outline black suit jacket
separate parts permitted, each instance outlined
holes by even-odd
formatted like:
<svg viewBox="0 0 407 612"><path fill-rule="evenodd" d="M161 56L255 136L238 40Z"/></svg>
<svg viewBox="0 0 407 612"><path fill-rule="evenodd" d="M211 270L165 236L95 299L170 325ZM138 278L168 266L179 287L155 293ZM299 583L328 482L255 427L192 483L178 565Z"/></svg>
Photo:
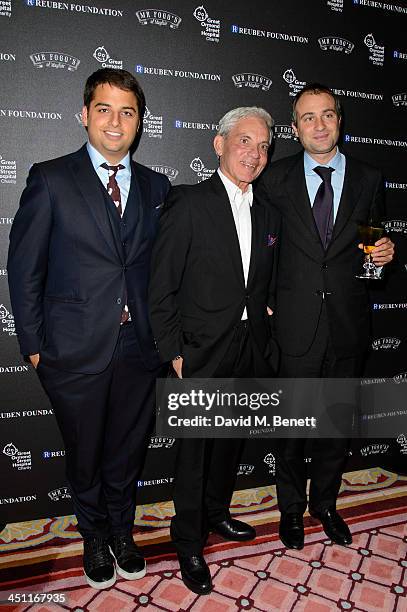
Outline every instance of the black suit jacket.
<svg viewBox="0 0 407 612"><path fill-rule="evenodd" d="M324 294L326 303L331 337L337 357L356 355L366 349L369 333L369 307L366 281L355 278L355 274L362 270L363 254L359 249L358 222L366 222L372 214L375 218L383 216L383 182L380 172L376 169L347 156L343 189L331 241L326 252L323 247L315 224L306 186L303 152L275 162L262 174L256 191L278 209L282 217L279 264L276 291L275 323L277 340L284 353L297 356L304 355L310 347L317 327Z"/></svg>
<svg viewBox="0 0 407 612"><path fill-rule="evenodd" d="M279 214L255 199L251 210L252 226L251 258L247 288L245 284L239 244L229 199L219 175L215 173L209 180L190 186L177 186L170 191L161 216L159 230L153 253L150 289L150 312L153 331L163 360L170 360L180 353L184 359L184 371L188 376L211 377L227 350L232 338L234 328L239 322L246 305L253 336L263 355L271 348L269 319L265 306L271 305L272 287L276 262L276 240L279 229Z"/></svg>
<svg viewBox="0 0 407 612"><path fill-rule="evenodd" d="M40 353L42 362L63 370L85 373L101 372L110 362L118 337L124 287L127 286L128 302L145 364L148 368L157 367L158 359L148 318L147 297L151 251L156 229L159 209L169 189L169 183L166 177L132 161L132 188L136 189L139 206L138 222L126 259L109 222L106 206L106 191L94 170L85 146L78 151L60 158L34 165L31 169L10 234L8 273L11 300L21 352L25 355Z"/></svg>

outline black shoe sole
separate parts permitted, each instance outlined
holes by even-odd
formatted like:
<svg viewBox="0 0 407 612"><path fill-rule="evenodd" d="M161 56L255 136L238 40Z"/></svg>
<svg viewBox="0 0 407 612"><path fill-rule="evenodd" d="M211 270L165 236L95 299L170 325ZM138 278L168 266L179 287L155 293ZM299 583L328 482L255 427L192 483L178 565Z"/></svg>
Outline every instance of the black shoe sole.
<svg viewBox="0 0 407 612"><path fill-rule="evenodd" d="M279 533L279 538L286 548L293 550L302 550L304 547L304 543L300 544L302 545L297 545L289 544Z"/></svg>

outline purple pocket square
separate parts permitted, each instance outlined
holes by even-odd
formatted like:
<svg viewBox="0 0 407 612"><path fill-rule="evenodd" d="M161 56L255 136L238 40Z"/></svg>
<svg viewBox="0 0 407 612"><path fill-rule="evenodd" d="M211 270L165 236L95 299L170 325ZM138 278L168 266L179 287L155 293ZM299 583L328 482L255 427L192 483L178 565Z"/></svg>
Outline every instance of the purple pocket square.
<svg viewBox="0 0 407 612"><path fill-rule="evenodd" d="M269 247L273 246L276 242L277 240L277 236L274 236L270 234L268 234L267 239L267 246Z"/></svg>

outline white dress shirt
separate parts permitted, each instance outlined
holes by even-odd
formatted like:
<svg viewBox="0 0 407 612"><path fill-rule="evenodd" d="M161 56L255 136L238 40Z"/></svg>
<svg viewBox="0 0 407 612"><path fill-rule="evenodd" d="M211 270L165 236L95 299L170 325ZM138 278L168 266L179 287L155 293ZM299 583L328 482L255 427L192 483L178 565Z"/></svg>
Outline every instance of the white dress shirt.
<svg viewBox="0 0 407 612"><path fill-rule="evenodd" d="M232 211L239 243L245 283L247 285L250 263L251 251L252 228L251 217L251 207L253 203L253 194L252 185L249 184L246 191L244 192L218 169L217 171L227 192ZM248 318L246 306L242 315L242 321Z"/></svg>

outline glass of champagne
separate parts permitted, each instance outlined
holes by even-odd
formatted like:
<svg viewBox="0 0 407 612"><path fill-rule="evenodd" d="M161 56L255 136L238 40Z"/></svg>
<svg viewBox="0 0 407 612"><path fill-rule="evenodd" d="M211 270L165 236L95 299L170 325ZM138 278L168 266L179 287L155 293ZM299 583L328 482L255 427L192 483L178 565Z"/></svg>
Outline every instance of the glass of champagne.
<svg viewBox="0 0 407 612"><path fill-rule="evenodd" d="M376 266L372 260L371 254L377 241L384 235L384 226L379 222L374 222L371 220L367 223L359 223L358 228L360 239L363 245L363 250L365 254L365 258L363 266L363 272L355 276L357 278L375 280L380 279L380 276L377 272Z"/></svg>

